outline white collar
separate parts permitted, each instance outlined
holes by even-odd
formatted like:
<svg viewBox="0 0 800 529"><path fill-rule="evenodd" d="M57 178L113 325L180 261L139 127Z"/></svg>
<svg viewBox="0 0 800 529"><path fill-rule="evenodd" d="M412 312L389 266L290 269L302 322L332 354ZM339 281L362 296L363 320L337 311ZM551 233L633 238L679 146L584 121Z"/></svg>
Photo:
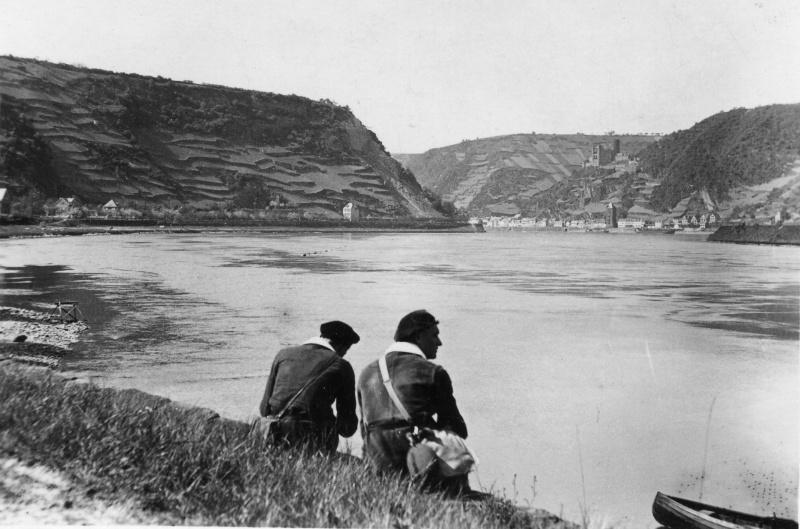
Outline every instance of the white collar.
<svg viewBox="0 0 800 529"><path fill-rule="evenodd" d="M336 352L334 348L330 345L330 340L325 338L319 337L315 337L310 339L303 343L303 345L309 344L318 345L326 348L334 352Z"/></svg>
<svg viewBox="0 0 800 529"><path fill-rule="evenodd" d="M384 352L384 356L385 355L391 352L402 352L414 354L418 355L427 360L427 358L419 347L414 344L407 342L395 342Z"/></svg>

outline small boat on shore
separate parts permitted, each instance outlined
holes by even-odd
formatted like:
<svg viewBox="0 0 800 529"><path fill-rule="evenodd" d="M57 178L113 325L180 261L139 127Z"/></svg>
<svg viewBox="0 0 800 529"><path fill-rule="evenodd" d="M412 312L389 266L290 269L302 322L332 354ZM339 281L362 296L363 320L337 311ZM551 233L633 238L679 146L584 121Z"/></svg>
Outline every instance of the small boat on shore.
<svg viewBox="0 0 800 529"><path fill-rule="evenodd" d="M798 529L798 523L793 520L773 517L764 517L713 506L698 502L671 496L658 492L653 503L652 512L655 519L664 526L673 529Z"/></svg>
<svg viewBox="0 0 800 529"><path fill-rule="evenodd" d="M478 233L485 233L485 231L483 223L481 219L470 219L468 222L473 232Z"/></svg>

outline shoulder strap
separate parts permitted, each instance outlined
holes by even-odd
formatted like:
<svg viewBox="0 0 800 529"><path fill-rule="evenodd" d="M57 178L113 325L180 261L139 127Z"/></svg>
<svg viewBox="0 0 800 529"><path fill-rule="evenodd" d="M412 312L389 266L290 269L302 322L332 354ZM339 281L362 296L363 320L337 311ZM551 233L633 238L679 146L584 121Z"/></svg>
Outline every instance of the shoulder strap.
<svg viewBox="0 0 800 529"><path fill-rule="evenodd" d="M286 412L293 403L308 387L312 383L330 366L335 362L338 357L338 355L325 364L324 364L322 368L317 371L313 377L309 379L297 393L291 398L287 404L283 409L276 417L277 419L281 419Z"/></svg>
<svg viewBox="0 0 800 529"><path fill-rule="evenodd" d="M379 357L379 366L384 384L391 399L400 412L404 419L410 423L412 422L409 413L403 405L393 387L388 370L386 359L386 354Z"/></svg>

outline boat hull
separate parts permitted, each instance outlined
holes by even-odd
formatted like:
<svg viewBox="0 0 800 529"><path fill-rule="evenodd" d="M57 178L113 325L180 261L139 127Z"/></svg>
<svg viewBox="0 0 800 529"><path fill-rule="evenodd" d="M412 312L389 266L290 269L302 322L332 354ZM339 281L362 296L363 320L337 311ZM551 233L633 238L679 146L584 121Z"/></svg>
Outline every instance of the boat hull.
<svg viewBox="0 0 800 529"><path fill-rule="evenodd" d="M770 517L763 517L722 508L666 495L658 492L653 503L652 512L655 519L664 526L673 529L748 529L752 528L767 529L798 529L798 523L792 520Z"/></svg>

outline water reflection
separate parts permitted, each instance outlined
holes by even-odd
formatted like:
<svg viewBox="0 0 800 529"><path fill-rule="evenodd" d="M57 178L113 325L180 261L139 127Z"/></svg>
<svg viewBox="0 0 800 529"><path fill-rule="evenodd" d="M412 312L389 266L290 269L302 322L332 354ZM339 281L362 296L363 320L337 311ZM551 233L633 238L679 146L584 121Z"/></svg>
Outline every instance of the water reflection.
<svg viewBox="0 0 800 529"><path fill-rule="evenodd" d="M747 288L731 287L730 282L721 280L694 281L689 276L665 282L654 280L643 282L638 278L629 279L620 274L596 273L588 270L581 273L561 273L544 270L525 270L501 268L478 268L452 264L435 264L367 262L327 255L298 254L287 250L266 249L259 251L257 255L227 258L223 267L271 267L316 274L395 272L417 275L421 274L465 282L494 284L501 287L531 294L566 295L600 299L610 298L624 294L634 294L652 300L662 300L669 295L680 308L670 312L670 316L685 323L701 327L768 336L784 340L798 340L800 336L800 289L797 284L784 284Z"/></svg>

